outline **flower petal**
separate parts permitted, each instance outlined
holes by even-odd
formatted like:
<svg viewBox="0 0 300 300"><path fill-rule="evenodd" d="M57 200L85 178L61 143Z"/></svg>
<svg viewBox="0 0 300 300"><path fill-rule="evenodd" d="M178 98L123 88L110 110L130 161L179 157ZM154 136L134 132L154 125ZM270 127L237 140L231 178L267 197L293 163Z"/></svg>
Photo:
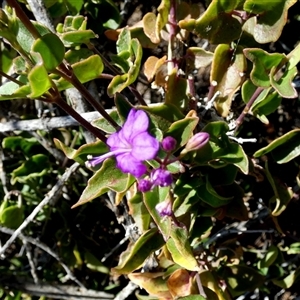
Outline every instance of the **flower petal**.
<svg viewBox="0 0 300 300"><path fill-rule="evenodd" d="M136 136L135 137L132 141L132 150L131 154L138 160L147 160L155 158L158 152L159 148L159 143L156 139L146 132L143 132Z"/></svg>
<svg viewBox="0 0 300 300"><path fill-rule="evenodd" d="M107 140L107 144L110 148L111 151L122 148L125 149L129 149L132 147L128 143L124 138L121 133L121 131L114 133L109 136Z"/></svg>
<svg viewBox="0 0 300 300"><path fill-rule="evenodd" d="M131 109L126 121L123 126L120 132L129 143L135 136L139 134L148 130L149 124L149 120L147 114L143 111L141 110Z"/></svg>
<svg viewBox="0 0 300 300"><path fill-rule="evenodd" d="M129 173L136 177L140 177L146 173L146 167L141 161L137 160L129 153L124 153L126 154L117 155L116 158L117 162L117 166L121 171L125 173Z"/></svg>

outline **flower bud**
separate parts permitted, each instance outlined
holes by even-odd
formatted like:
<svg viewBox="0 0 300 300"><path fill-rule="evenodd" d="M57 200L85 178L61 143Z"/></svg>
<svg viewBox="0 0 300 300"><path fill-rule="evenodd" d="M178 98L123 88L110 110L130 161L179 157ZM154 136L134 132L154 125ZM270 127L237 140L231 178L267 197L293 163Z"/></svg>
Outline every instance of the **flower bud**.
<svg viewBox="0 0 300 300"><path fill-rule="evenodd" d="M187 143L184 150L182 151L185 153L190 151L194 151L198 150L204 146L209 140L210 136L208 133L204 132L199 132L190 138L190 139Z"/></svg>
<svg viewBox="0 0 300 300"><path fill-rule="evenodd" d="M162 147L166 152L170 152L174 150L176 146L177 142L173 137L169 136L168 136L164 138L161 143Z"/></svg>
<svg viewBox="0 0 300 300"><path fill-rule="evenodd" d="M168 170L162 169L157 169L153 171L151 175L151 178L153 185L158 186L165 187L171 185L173 181L172 175Z"/></svg>
<svg viewBox="0 0 300 300"><path fill-rule="evenodd" d="M172 216L173 212L172 209L172 205L171 201L167 199L167 200L164 201L159 203L155 206L155 208L160 215L160 216L164 217L165 216Z"/></svg>
<svg viewBox="0 0 300 300"><path fill-rule="evenodd" d="M138 190L144 193L150 191L152 187L152 185L151 181L146 179L143 179L139 181L138 184Z"/></svg>

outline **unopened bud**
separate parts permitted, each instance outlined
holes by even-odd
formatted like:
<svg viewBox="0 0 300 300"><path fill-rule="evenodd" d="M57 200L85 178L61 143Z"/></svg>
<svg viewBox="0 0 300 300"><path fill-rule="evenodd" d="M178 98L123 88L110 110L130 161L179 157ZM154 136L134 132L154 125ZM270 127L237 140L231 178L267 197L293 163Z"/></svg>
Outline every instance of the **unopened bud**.
<svg viewBox="0 0 300 300"><path fill-rule="evenodd" d="M196 151L203 147L209 140L210 136L208 133L204 132L200 132L191 137L191 138L187 143L183 152Z"/></svg>
<svg viewBox="0 0 300 300"><path fill-rule="evenodd" d="M164 187L168 186L172 184L173 180L172 174L167 170L163 169L157 169L152 172L151 177L152 181L155 186L159 186Z"/></svg>
<svg viewBox="0 0 300 300"><path fill-rule="evenodd" d="M164 138L161 143L162 147L166 152L170 152L174 150L176 146L177 142L173 137L169 136L168 136Z"/></svg>
<svg viewBox="0 0 300 300"><path fill-rule="evenodd" d="M138 190L144 193L150 191L152 187L152 185L151 181L146 179L143 179L139 181L138 184Z"/></svg>
<svg viewBox="0 0 300 300"><path fill-rule="evenodd" d="M164 217L165 216L171 216L173 213L172 208L172 204L170 200L165 200L165 201L158 203L155 207L155 208L160 215L160 216Z"/></svg>

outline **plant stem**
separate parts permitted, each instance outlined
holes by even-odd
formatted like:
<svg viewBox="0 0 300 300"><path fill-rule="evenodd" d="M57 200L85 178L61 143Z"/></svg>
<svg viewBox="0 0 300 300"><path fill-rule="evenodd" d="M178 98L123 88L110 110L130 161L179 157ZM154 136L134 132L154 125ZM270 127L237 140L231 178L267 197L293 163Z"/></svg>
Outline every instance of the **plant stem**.
<svg viewBox="0 0 300 300"><path fill-rule="evenodd" d="M255 101L264 89L265 88L259 87L255 90L255 91L250 99L246 105L244 109L240 115L237 119L236 122L236 124L235 133L243 121L247 113L248 113L252 106Z"/></svg>
<svg viewBox="0 0 300 300"><path fill-rule="evenodd" d="M92 125L87 121L79 114L72 108L61 98L60 94L57 94L57 97L52 101L56 104L71 116L77 121L84 127L88 130L98 138L105 143L107 139L101 131Z"/></svg>
<svg viewBox="0 0 300 300"><path fill-rule="evenodd" d="M168 74L171 74L172 70L174 69L175 65L173 58L173 54L174 42L176 34L176 29L177 25L176 18L176 1L178 0L171 0L170 12L169 17L169 27L170 25L169 34L168 54Z"/></svg>
<svg viewBox="0 0 300 300"><path fill-rule="evenodd" d="M97 102L94 98L86 88L78 79L75 75L70 65L69 64L67 68L63 63L59 65L60 70L56 70L55 72L61 76L69 82L76 88L77 88L82 95L99 113L114 127L118 130L119 126L111 117L105 110L101 104Z"/></svg>
<svg viewBox="0 0 300 300"><path fill-rule="evenodd" d="M15 9L16 14L20 20L25 26L35 39L37 39L41 37L40 33L37 30L23 10L17 2L16 0L7 0L7 4L11 7Z"/></svg>

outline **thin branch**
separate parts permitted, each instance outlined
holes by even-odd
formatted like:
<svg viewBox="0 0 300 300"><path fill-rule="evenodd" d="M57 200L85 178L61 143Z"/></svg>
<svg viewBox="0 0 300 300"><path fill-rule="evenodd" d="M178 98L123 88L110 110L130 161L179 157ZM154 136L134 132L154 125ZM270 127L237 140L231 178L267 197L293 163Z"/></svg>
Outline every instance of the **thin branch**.
<svg viewBox="0 0 300 300"><path fill-rule="evenodd" d="M5 123L1 123L0 132L5 133L3 132L20 131L34 131L38 130L49 131L56 128L64 128L74 126L80 126L81 124L71 116L64 116L60 117L53 117L49 118L47 117L43 117L39 119L26 120L16 121L12 121ZM87 122L91 122L98 119L102 117L99 112L93 111L95 112L91 112L80 114Z"/></svg>
<svg viewBox="0 0 300 300"><path fill-rule="evenodd" d="M47 195L45 197L35 208L32 212L15 231L13 234L5 244L0 249L0 256L3 256L5 252L8 248L16 239L27 226L27 225L33 221L37 214L41 211L44 206L50 203L50 201L54 201L57 199L56 198L60 197L63 186L70 177L76 170L79 166L79 163L74 163L62 176Z"/></svg>
<svg viewBox="0 0 300 300"><path fill-rule="evenodd" d="M20 236L20 237L22 240L22 242L25 247L26 255L30 266L31 274L33 278L35 284L38 284L39 280L36 271L35 264L34 264L31 252L31 248L26 239Z"/></svg>
<svg viewBox="0 0 300 300"><path fill-rule="evenodd" d="M86 120L70 106L69 106L60 96L55 99L55 103L66 112L75 119L84 127L88 130L98 138L105 143L106 142L106 138L104 134L97 128L95 127ZM108 120L102 113L103 112L100 112L102 115L103 116Z"/></svg>
<svg viewBox="0 0 300 300"><path fill-rule="evenodd" d="M56 299L63 300L61 299L70 300L98 300L115 299L113 294L108 293L100 291L90 290L79 288L77 286L65 285L60 284L56 283L51 285L51 284L44 283L36 284L31 281L25 280L23 278L12 276L1 276L0 283L3 288L7 289L7 288L24 292L24 293L39 297L43 296L48 298L46 299Z"/></svg>
<svg viewBox="0 0 300 300"><path fill-rule="evenodd" d="M235 131L237 131L237 130L243 121L245 117L248 113L252 106L255 101L262 92L265 89L261 87L258 87L246 105L243 111L240 115L236 121L236 127Z"/></svg>
<svg viewBox="0 0 300 300"><path fill-rule="evenodd" d="M52 154L55 159L60 162L63 162L65 158L65 155L53 146L53 144L47 140L47 139L36 132L33 131L29 133L38 140L37 141L51 154Z"/></svg>
<svg viewBox="0 0 300 300"><path fill-rule="evenodd" d="M206 295L202 285L201 280L199 273L200 272L196 272L195 277L199 292L199 293L202 297L207 298L207 295Z"/></svg>
<svg viewBox="0 0 300 300"><path fill-rule="evenodd" d="M80 92L75 88L70 88L66 90L66 96L74 110L76 110L77 113L82 114L89 111L88 105L87 104ZM95 142L95 138L93 134L92 136L92 133L84 128L83 129L83 135L85 139L86 143L91 143Z"/></svg>
<svg viewBox="0 0 300 300"><path fill-rule="evenodd" d="M120 293L119 291L119 294L113 299L116 300L123 300L127 298L128 298L128 296L132 294L138 287L137 285L130 281L125 288L124 287Z"/></svg>
<svg viewBox="0 0 300 300"><path fill-rule="evenodd" d="M5 194L8 194L7 181L6 173L3 165L4 155L4 154L1 144L0 146L0 180L2 184L3 190Z"/></svg>

